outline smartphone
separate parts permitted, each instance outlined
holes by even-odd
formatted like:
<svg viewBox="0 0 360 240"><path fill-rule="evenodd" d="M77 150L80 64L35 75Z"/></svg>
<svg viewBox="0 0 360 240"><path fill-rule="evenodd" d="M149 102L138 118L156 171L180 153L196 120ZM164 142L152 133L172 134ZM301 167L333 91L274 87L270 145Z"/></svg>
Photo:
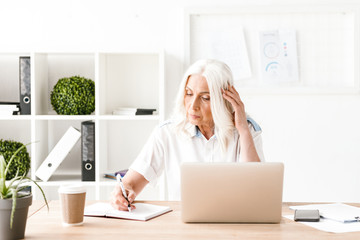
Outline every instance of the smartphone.
<svg viewBox="0 0 360 240"><path fill-rule="evenodd" d="M294 219L294 221L314 222L316 222L320 221L320 215L319 210L295 210Z"/></svg>

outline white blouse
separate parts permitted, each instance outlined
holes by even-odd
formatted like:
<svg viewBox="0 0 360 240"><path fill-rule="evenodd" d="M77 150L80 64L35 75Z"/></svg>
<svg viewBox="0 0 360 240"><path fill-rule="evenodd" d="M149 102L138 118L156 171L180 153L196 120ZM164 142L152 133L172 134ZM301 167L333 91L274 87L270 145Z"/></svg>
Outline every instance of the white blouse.
<svg viewBox="0 0 360 240"><path fill-rule="evenodd" d="M186 129L189 133L190 137L180 136L175 132L174 125L171 121L167 121L155 129L140 153L133 163L130 168L144 176L150 183L155 184L158 177L165 171L165 177L167 182L168 194L169 200L180 200L180 166L182 162L241 162L240 155L240 141L238 132L234 128L234 136L233 140L229 142L227 152L222 154L219 143L215 135L208 140L204 137L200 131L196 126L189 124ZM254 122L248 121L248 125L253 138L258 155L261 161L265 161L262 148L261 130L258 126L254 126Z"/></svg>

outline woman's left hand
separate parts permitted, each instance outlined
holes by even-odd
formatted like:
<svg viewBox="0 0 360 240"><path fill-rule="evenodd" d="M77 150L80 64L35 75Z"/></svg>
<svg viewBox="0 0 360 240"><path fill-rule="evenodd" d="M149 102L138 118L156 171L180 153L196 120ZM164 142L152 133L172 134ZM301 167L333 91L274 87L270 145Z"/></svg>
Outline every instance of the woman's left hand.
<svg viewBox="0 0 360 240"><path fill-rule="evenodd" d="M240 152L240 159L245 162L259 162L260 159L255 148L254 142L248 126L247 119L243 102L241 100L239 95L234 86L229 86L227 90L223 90L223 98L230 102L234 109L234 123L237 130L240 136L241 151Z"/></svg>
<svg viewBox="0 0 360 240"><path fill-rule="evenodd" d="M239 94L236 90L234 86L229 86L227 90L223 90L223 98L230 102L234 110L234 124L239 133L243 131L247 131L248 129L247 119L245 111L245 107L241 99Z"/></svg>

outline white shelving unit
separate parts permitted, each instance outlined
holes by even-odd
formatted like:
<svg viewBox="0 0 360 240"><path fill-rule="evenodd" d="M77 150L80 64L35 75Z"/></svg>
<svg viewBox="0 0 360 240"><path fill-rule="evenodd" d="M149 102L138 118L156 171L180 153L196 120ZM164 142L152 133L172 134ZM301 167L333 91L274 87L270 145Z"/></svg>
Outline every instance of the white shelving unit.
<svg viewBox="0 0 360 240"><path fill-rule="evenodd" d="M31 156L31 177L35 179L35 172L65 132L71 126L80 129L82 121L91 120L95 122L96 181L92 182L81 182L81 148L79 140L75 146L47 183L37 179L49 199L58 199L57 191L59 186L65 183L82 183L87 189L87 200L107 200L116 182L103 177L104 173L112 173L119 170L128 168L137 155L155 127L164 120L164 51L133 52L61 53L52 52L12 53L0 53L0 101L19 101L18 92L19 75L18 70L18 60L20 56L31 56L31 115L7 116L0 116L0 138L18 141L25 143L34 142L28 149ZM73 116L67 115L58 115L52 109L50 101L50 94L58 79L78 75L95 80L95 112L90 115ZM153 108L157 110L153 116L120 116L112 115L112 110L118 107ZM141 199L165 199L164 188L161 183L158 187L148 187L137 197ZM41 193L34 187L34 199L41 199Z"/></svg>

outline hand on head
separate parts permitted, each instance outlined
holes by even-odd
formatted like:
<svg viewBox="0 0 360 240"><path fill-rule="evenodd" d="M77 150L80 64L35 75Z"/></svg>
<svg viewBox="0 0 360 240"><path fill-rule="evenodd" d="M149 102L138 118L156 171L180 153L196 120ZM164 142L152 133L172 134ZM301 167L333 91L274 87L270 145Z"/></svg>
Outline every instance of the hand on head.
<svg viewBox="0 0 360 240"><path fill-rule="evenodd" d="M128 211L128 202L125 198L122 193L121 187L118 185L117 184L111 194L111 198L110 202L113 207L118 210L127 211ZM127 193L130 204L134 201L136 196L135 192L131 189L126 189L126 193ZM135 209L135 205L131 205L131 210Z"/></svg>
<svg viewBox="0 0 360 240"><path fill-rule="evenodd" d="M240 131L244 129L244 130L248 130L247 117L246 119L245 107L241 99L239 94L236 90L234 86L228 86L228 89L224 90L225 89L222 90L224 99L225 99L230 102L234 110L234 123L236 128Z"/></svg>

